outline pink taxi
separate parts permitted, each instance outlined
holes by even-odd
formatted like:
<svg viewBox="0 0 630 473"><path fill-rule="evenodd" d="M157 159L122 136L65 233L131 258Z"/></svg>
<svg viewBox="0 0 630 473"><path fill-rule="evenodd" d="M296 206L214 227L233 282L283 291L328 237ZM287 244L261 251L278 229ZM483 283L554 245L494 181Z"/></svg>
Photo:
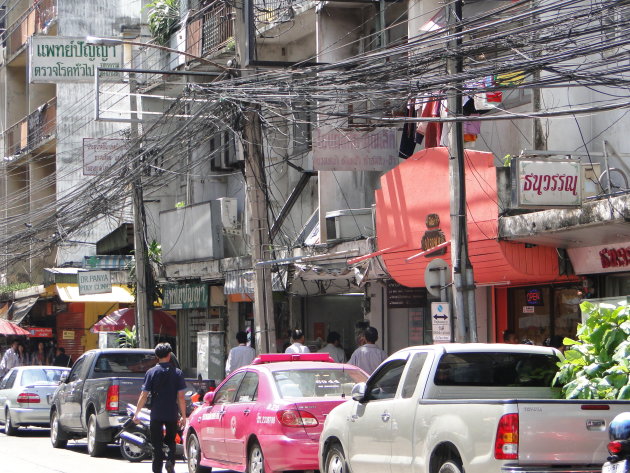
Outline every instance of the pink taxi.
<svg viewBox="0 0 630 473"><path fill-rule="evenodd" d="M199 473L215 467L250 473L268 473L292 470L318 470L318 443L325 418L332 409L347 400L354 384L366 381L367 375L355 366L335 363L327 354L307 354L273 354L261 355L250 365L234 371L214 391L205 395L203 404L190 415L184 433L184 443L189 473Z"/></svg>

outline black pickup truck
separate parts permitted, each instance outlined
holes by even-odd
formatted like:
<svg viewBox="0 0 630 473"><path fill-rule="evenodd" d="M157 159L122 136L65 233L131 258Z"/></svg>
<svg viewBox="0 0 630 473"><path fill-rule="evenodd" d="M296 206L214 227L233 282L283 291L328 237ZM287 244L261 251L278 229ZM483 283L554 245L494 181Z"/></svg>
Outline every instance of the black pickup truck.
<svg viewBox="0 0 630 473"><path fill-rule="evenodd" d="M98 456L102 454L107 444L113 442L115 436L127 418L126 408L129 403L136 404L146 371L157 363L153 349L127 349L113 348L91 350L83 354L74 364L66 379L62 381L55 393L51 402L50 421L50 434L53 447L64 448L70 439L87 437L87 448L90 456ZM186 380L193 393L197 382ZM177 360L172 356L173 362L178 366Z"/></svg>

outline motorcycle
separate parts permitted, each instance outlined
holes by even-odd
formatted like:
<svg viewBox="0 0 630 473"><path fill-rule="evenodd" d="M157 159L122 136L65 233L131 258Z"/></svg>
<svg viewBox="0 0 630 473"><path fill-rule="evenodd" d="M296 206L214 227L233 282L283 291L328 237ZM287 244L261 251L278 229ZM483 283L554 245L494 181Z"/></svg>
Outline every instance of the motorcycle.
<svg viewBox="0 0 630 473"><path fill-rule="evenodd" d="M147 409L142 409L138 416L140 423L136 424L133 420L136 410L136 405L129 404L126 409L129 417L122 426L121 430L117 433L116 437L119 441L119 445L122 457L131 462L139 462L153 457L153 448L150 438L150 411ZM176 435L176 457L183 457L183 448L181 434L180 430ZM163 449L167 449L166 444Z"/></svg>
<svg viewBox="0 0 630 473"><path fill-rule="evenodd" d="M617 415L609 425L609 435L610 441L608 445L608 450L610 454L602 468L602 473L630 473L630 411Z"/></svg>

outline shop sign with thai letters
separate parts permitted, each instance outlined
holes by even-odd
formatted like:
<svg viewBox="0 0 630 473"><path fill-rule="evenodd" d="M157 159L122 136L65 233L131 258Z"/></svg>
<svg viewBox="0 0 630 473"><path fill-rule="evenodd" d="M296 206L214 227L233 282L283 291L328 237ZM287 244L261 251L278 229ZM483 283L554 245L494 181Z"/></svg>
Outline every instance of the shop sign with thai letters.
<svg viewBox="0 0 630 473"><path fill-rule="evenodd" d="M339 129L327 126L314 129L312 145L313 149L313 169L320 171L385 171L391 169L399 164L398 151L399 142L396 128L377 128L369 130Z"/></svg>
<svg viewBox="0 0 630 473"><path fill-rule="evenodd" d="M30 41L29 79L30 83L94 82L97 68L122 68L122 45L96 45L87 43L84 38L76 38L49 36L31 36ZM117 76L118 72L109 74Z"/></svg>
<svg viewBox="0 0 630 473"><path fill-rule="evenodd" d="M85 176L92 175L99 175L109 168L125 154L129 148L126 140L116 139L83 138L83 173Z"/></svg>
<svg viewBox="0 0 630 473"><path fill-rule="evenodd" d="M168 310L183 309L208 308L208 284L183 284L181 285L166 285L164 288L164 295L162 303L163 309Z"/></svg>
<svg viewBox="0 0 630 473"><path fill-rule="evenodd" d="M579 161L568 159L532 159L514 158L512 164L513 208L535 208L539 209L580 207L582 200L582 186L581 167Z"/></svg>
<svg viewBox="0 0 630 473"><path fill-rule="evenodd" d="M588 247L566 248L575 272L577 275L622 272L626 272L630 271L630 242L621 242Z"/></svg>

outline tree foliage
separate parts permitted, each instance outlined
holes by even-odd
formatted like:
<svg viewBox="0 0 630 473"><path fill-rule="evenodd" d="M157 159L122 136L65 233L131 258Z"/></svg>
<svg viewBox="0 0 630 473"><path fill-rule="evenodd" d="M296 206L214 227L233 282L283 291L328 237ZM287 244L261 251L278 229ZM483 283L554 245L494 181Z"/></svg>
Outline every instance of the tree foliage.
<svg viewBox="0 0 630 473"><path fill-rule="evenodd" d="M138 348L138 339L136 326L135 325L130 329L127 327L122 330L118 331L119 339L119 348Z"/></svg>
<svg viewBox="0 0 630 473"><path fill-rule="evenodd" d="M161 45L167 45L170 37L173 31L179 23L180 18L179 5L179 0L155 0L147 5L148 10L148 23L149 29L156 42Z"/></svg>
<svg viewBox="0 0 630 473"><path fill-rule="evenodd" d="M615 306L608 304L594 305L588 302L582 302L581 309L588 315L585 323L578 325L577 340L565 338L564 343L568 348L565 352L565 360L560 363L560 369L555 378L563 385L562 392L566 399L630 399L630 305Z"/></svg>

